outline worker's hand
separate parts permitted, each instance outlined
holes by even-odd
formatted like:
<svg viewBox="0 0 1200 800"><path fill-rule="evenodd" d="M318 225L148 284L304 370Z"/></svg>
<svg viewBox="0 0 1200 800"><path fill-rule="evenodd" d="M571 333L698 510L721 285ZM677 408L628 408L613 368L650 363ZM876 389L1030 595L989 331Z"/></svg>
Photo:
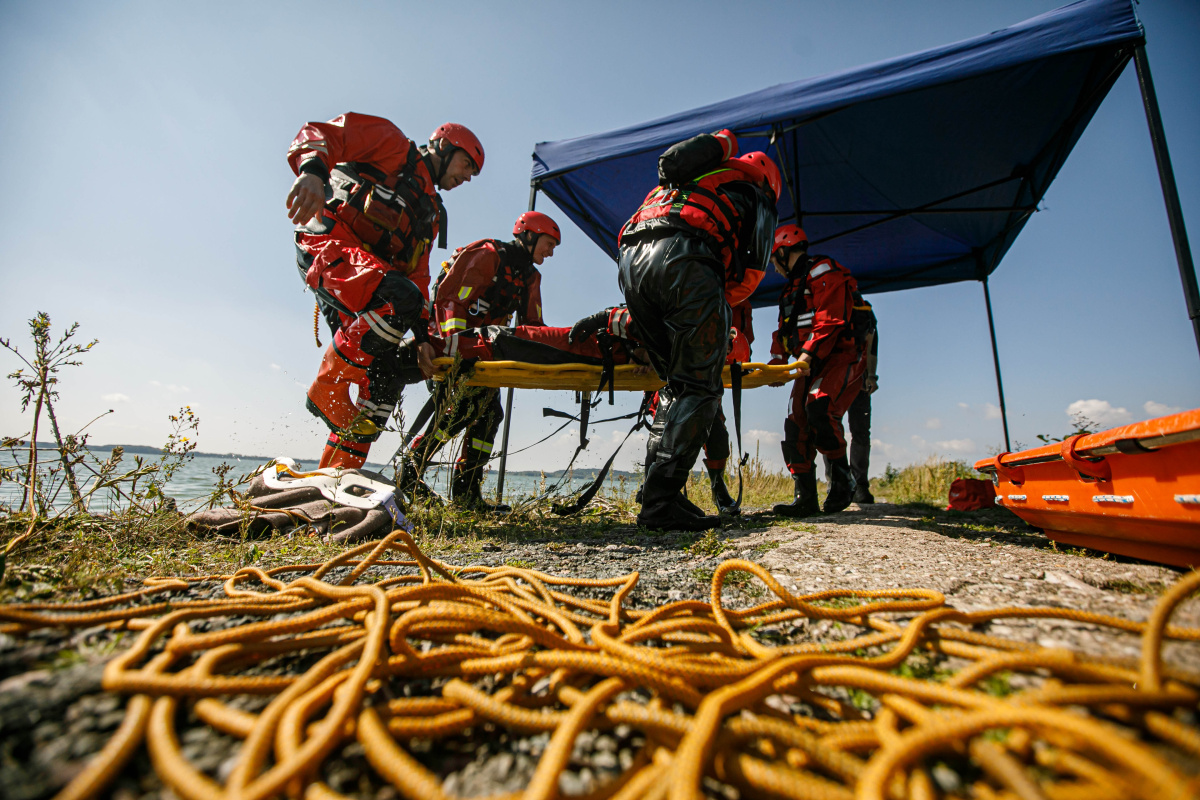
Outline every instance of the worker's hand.
<svg viewBox="0 0 1200 800"><path fill-rule="evenodd" d="M878 388L878 375L866 375L864 381L864 390L869 394L873 394Z"/></svg>
<svg viewBox="0 0 1200 800"><path fill-rule="evenodd" d="M433 363L434 350L431 344L427 342L422 342L416 345L418 366L423 376L428 379L435 373L435 367Z"/></svg>
<svg viewBox="0 0 1200 800"><path fill-rule="evenodd" d="M318 176L308 173L303 173L296 178L287 197L286 205L288 210L288 217L295 224L305 224L321 211L325 202L325 189L324 184Z"/></svg>
<svg viewBox="0 0 1200 800"><path fill-rule="evenodd" d="M606 309L577 321L568 334L568 342L573 344L586 339L608 326L609 309Z"/></svg>

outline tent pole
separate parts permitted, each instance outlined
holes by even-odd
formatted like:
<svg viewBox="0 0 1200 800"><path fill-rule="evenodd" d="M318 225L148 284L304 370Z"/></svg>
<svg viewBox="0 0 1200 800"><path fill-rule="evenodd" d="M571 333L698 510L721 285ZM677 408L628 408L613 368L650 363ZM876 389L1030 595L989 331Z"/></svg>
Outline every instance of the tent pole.
<svg viewBox="0 0 1200 800"><path fill-rule="evenodd" d="M981 279L983 286L995 368L1000 410L1004 434L1005 450L1011 452L1011 446L1002 381L1000 364L998 354L998 349L995 332L988 280L986 276Z"/></svg>
<svg viewBox="0 0 1200 800"><path fill-rule="evenodd" d="M506 469L507 453L514 391L512 387L508 387L506 396L502 438L502 447L498 469L497 492L496 499L498 503L503 501L504 482ZM536 183L531 183L528 210L535 210L537 192L538 188Z"/></svg>
<svg viewBox="0 0 1200 800"><path fill-rule="evenodd" d="M1199 350L1200 346L1200 292L1189 244L1159 108L1144 45L1138 45L1134 50L1134 60L1152 142L1182 283L1187 309Z"/></svg>

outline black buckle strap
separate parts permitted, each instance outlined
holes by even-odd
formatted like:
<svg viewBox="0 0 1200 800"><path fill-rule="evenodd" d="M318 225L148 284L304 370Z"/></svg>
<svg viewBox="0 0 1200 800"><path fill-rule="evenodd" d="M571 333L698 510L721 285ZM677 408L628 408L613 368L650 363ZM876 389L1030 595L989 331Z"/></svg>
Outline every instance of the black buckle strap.
<svg viewBox="0 0 1200 800"><path fill-rule="evenodd" d="M735 513L740 510L743 497L743 476L742 469L748 459L748 453L743 453L742 448L741 425L741 400L743 371L741 363L735 362L730 365L731 383L731 389L737 449L738 477L738 491L737 498L732 508Z"/></svg>

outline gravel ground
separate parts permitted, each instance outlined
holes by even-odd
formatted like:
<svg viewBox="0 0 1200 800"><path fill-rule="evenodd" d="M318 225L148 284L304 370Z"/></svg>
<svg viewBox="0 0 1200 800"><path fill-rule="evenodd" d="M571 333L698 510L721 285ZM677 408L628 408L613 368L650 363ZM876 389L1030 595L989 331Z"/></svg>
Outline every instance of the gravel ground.
<svg viewBox="0 0 1200 800"><path fill-rule="evenodd" d="M625 524L600 532L581 526L577 536L560 526L551 539L477 542L470 548L430 553L453 564L498 566L506 563L566 576L611 577L638 571L642 577L629 602L640 608L682 599L708 600L712 570L724 559L738 557L761 563L790 590L801 593L830 589L930 588L944 592L950 604L966 611L1009 606L1052 606L1081 609L1137 620L1145 620L1162 590L1181 574L1170 568L1076 551L1063 552L1003 509L961 514L879 504L784 524L771 514L751 513L714 537L645 533ZM100 690L103 662L132 639L102 628L70 631L39 631L20 639L0 635L0 797L27 800L49 797L71 779L104 744L123 718L124 699ZM516 737L492 730L411 747L416 755L442 776L447 793L468 796L518 790L526 784L550 735ZM1138 638L1090 625L1052 620L1009 620L985 628L991 633L1044 645L1133 658L1138 654ZM617 727L613 732L582 735L559 787L564 794L581 794L624 770L643 742L637 732ZM232 767L238 741L201 725L189 715L179 717L183 753L212 777L223 779ZM386 800L398 795L371 775L359 744L349 744L327 761L322 775L333 788L353 796ZM124 800L174 797L160 784L143 751L117 783L110 796ZM753 581L727 585L725 599L732 606L753 605L767 597L764 588ZM839 636L832 622L794 624L786 640L799 641ZM1169 663L1200 666L1200 645L1172 643L1164 650ZM442 682L420 680L389 688L397 694L437 694ZM1172 622L1200 626L1200 599L1182 605ZM219 595L219 584L197 584L186 595ZM266 699L241 697L230 703L255 712ZM36 583L38 571L24 568L25 578Z"/></svg>

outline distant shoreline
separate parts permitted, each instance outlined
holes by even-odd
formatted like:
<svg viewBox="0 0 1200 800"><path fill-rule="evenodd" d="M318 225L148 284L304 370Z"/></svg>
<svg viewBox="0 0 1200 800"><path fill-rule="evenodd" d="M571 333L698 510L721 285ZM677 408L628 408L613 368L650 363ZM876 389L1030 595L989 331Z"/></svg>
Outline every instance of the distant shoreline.
<svg viewBox="0 0 1200 800"><path fill-rule="evenodd" d="M138 445L106 444L102 445L90 445L87 449L95 451L109 451L120 446L126 454L161 456L164 452L162 448ZM277 457L228 453L216 453L193 451L191 455L200 457L257 461L265 463ZM506 476L540 477L544 474L549 479L561 477L566 470L506 470ZM615 469L610 469L610 476L641 479L641 473ZM596 468L572 470L577 478L594 478L600 471ZM57 446L51 442L37 442L38 451L48 450L57 452ZM388 465L368 462L364 467L377 471ZM299 465L310 459L293 459Z"/></svg>

